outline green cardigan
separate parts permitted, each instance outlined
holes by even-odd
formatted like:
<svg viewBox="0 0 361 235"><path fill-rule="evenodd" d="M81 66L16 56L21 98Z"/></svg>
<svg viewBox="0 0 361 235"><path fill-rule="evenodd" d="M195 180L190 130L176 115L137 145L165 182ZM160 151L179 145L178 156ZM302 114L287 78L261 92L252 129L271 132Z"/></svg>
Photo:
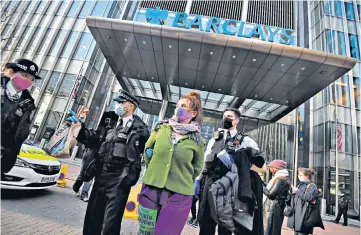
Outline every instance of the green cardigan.
<svg viewBox="0 0 361 235"><path fill-rule="evenodd" d="M172 127L168 124L160 124L158 130L152 133L145 146L145 151L148 147L153 149L153 156L150 158L144 153L145 162L147 169L142 180L144 184L160 188L165 188L173 192L185 195L194 195L193 181L201 172L204 162L204 150L205 142L202 137L198 145L197 141L192 140L187 136L178 141L177 145L173 145L171 141Z"/></svg>

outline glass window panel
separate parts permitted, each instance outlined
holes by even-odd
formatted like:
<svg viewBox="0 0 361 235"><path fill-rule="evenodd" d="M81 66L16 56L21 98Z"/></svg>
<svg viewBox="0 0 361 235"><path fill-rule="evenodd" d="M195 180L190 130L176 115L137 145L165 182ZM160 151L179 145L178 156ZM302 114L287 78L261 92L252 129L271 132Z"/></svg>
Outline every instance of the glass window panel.
<svg viewBox="0 0 361 235"><path fill-rule="evenodd" d="M350 93L348 76L346 75L342 76L336 83L335 82L336 86L337 104L340 105L347 106L345 107L350 107Z"/></svg>
<svg viewBox="0 0 361 235"><path fill-rule="evenodd" d="M361 79L360 77L353 77L353 86L354 92L355 108L357 109L361 109Z"/></svg>
<svg viewBox="0 0 361 235"><path fill-rule="evenodd" d="M31 12L35 7L38 2L39 1L30 1L30 2L26 10L26 12Z"/></svg>
<svg viewBox="0 0 361 235"><path fill-rule="evenodd" d="M76 59L80 60L84 60L87 55L88 52L92 42L93 38L91 34L86 32L87 33L82 33L82 36L75 52L73 58Z"/></svg>
<svg viewBox="0 0 361 235"><path fill-rule="evenodd" d="M60 76L60 72L53 72L51 75L50 79L45 90L46 93L53 94L53 93L58 82Z"/></svg>
<svg viewBox="0 0 361 235"><path fill-rule="evenodd" d="M104 11L108 3L108 1L106 1L100 0L99 2L98 0L91 14L93 16L103 16Z"/></svg>
<svg viewBox="0 0 361 235"><path fill-rule="evenodd" d="M20 29L22 27L16 27L13 31L6 44L4 49L6 50L10 50L17 40L18 40L19 36L18 33L19 35Z"/></svg>
<svg viewBox="0 0 361 235"><path fill-rule="evenodd" d="M143 88L150 89L151 89L151 86L149 81L145 81L141 80L138 82L140 82L143 87Z"/></svg>
<svg viewBox="0 0 361 235"><path fill-rule="evenodd" d="M32 38L25 51L26 52L27 52L31 51L35 49L35 47L39 41L41 36L43 32L44 29L45 31L45 28L37 27L36 31L34 33Z"/></svg>
<svg viewBox="0 0 361 235"><path fill-rule="evenodd" d="M38 99L40 92L41 87L48 72L48 70L41 69L38 74L42 79L36 79L34 85L31 89L30 91L32 95L32 97L36 100Z"/></svg>
<svg viewBox="0 0 361 235"><path fill-rule="evenodd" d="M344 32L337 32L338 38L338 54L346 56L346 51L345 36Z"/></svg>
<svg viewBox="0 0 361 235"><path fill-rule="evenodd" d="M224 103L229 103L233 101L234 97L233 96L225 95L222 101Z"/></svg>
<svg viewBox="0 0 361 235"><path fill-rule="evenodd" d="M361 5L357 4L357 7L358 15L361 22Z"/></svg>
<svg viewBox="0 0 361 235"><path fill-rule="evenodd" d="M40 14L44 9L46 5L46 2L45 1L41 1L36 10L35 13L39 13Z"/></svg>
<svg viewBox="0 0 361 235"><path fill-rule="evenodd" d="M335 1L334 4L335 12L335 16L340 17L342 17L342 6L341 1Z"/></svg>
<svg viewBox="0 0 361 235"><path fill-rule="evenodd" d="M60 6L57 11L56 15L61 16L63 16L65 12L66 8L66 3L65 1L61 1Z"/></svg>
<svg viewBox="0 0 361 235"><path fill-rule="evenodd" d="M74 47L75 43L79 33L78 31L72 31L64 48L62 53L61 57L69 58L71 52Z"/></svg>
<svg viewBox="0 0 361 235"><path fill-rule="evenodd" d="M107 5L107 6L104 12L104 16L108 18L110 18L111 14L108 14L113 10L110 10L114 8L114 2L115 4L114 0L111 0Z"/></svg>
<svg viewBox="0 0 361 235"><path fill-rule="evenodd" d="M76 78L76 75L66 73L68 74L65 74L64 78L60 86L59 91L58 90L57 96L64 97L69 97L74 86Z"/></svg>
<svg viewBox="0 0 361 235"><path fill-rule="evenodd" d="M357 35L349 34L350 53L352 57L357 59L360 60L360 50L359 46L358 39Z"/></svg>
<svg viewBox="0 0 361 235"><path fill-rule="evenodd" d="M56 8L58 1L51 1L50 5L46 12L44 13L47 15L53 15L56 9Z"/></svg>
<svg viewBox="0 0 361 235"><path fill-rule="evenodd" d="M179 95L179 87L178 87L171 85L168 87L170 88L170 92L173 94L174 93L178 95Z"/></svg>
<svg viewBox="0 0 361 235"><path fill-rule="evenodd" d="M222 98L222 94L219 94L210 92L208 98L208 100L218 101Z"/></svg>
<svg viewBox="0 0 361 235"><path fill-rule="evenodd" d="M79 7L82 2L80 1L73 1L71 6L68 12L67 16L70 17L75 17L75 13L76 14Z"/></svg>
<svg viewBox="0 0 361 235"><path fill-rule="evenodd" d="M345 10L347 19L351 19L354 20L355 18L354 13L353 6L352 2L345 2Z"/></svg>
<svg viewBox="0 0 361 235"><path fill-rule="evenodd" d="M253 104L251 108L260 109L261 109L268 104L267 102L259 101L258 101L254 104Z"/></svg>
<svg viewBox="0 0 361 235"><path fill-rule="evenodd" d="M55 40L52 45L51 49L49 51L48 55L57 56L57 55L59 51L63 41L64 41L67 31L68 30L60 30L57 35Z"/></svg>
<svg viewBox="0 0 361 235"><path fill-rule="evenodd" d="M334 31L327 29L326 32L327 32L326 37L328 48L328 52L330 53L334 53L334 48L333 50L335 42L334 38L335 32L336 31Z"/></svg>
<svg viewBox="0 0 361 235"><path fill-rule="evenodd" d="M96 45L96 42L93 38L91 41L91 44L86 56L85 60L88 61L89 61L92 55Z"/></svg>
<svg viewBox="0 0 361 235"><path fill-rule="evenodd" d="M81 11L79 15L79 18L84 18L89 15L89 13L90 9L94 2L92 1L86 1L83 6Z"/></svg>
<svg viewBox="0 0 361 235"><path fill-rule="evenodd" d="M46 34L45 35L45 36L42 41L44 42L40 44L37 52L39 54L44 54L45 50L46 52L47 47L50 43L53 36L55 32L55 30L53 29L48 29Z"/></svg>
<svg viewBox="0 0 361 235"><path fill-rule="evenodd" d="M12 25L10 24L6 24L5 28L3 30L1 36L2 34L2 38L3 40L6 39L9 35L9 31Z"/></svg>
<svg viewBox="0 0 361 235"><path fill-rule="evenodd" d="M25 43L28 39L30 37L30 33L29 33L33 27L31 26L27 26L20 38L16 48L16 50L21 50L23 47Z"/></svg>

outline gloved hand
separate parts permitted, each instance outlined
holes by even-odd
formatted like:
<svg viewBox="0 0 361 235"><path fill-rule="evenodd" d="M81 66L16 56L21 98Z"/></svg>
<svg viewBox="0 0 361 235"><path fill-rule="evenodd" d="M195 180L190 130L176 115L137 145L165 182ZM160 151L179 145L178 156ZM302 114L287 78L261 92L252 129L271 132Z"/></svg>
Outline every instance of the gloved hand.
<svg viewBox="0 0 361 235"><path fill-rule="evenodd" d="M151 158L153 154L153 149L149 148L147 149L145 150L147 151L145 151L148 158Z"/></svg>
<svg viewBox="0 0 361 235"><path fill-rule="evenodd" d="M194 197L197 199L199 199L200 189L200 180L195 180L194 183Z"/></svg>
<svg viewBox="0 0 361 235"><path fill-rule="evenodd" d="M230 169L233 163L233 160L231 156L226 150L224 150L220 152L217 156L222 162L224 165Z"/></svg>
<svg viewBox="0 0 361 235"><path fill-rule="evenodd" d="M81 122L82 124L82 120L80 117L79 119L76 117L77 115L75 112L70 109L68 111L68 115L72 115L66 119L66 121L74 123Z"/></svg>

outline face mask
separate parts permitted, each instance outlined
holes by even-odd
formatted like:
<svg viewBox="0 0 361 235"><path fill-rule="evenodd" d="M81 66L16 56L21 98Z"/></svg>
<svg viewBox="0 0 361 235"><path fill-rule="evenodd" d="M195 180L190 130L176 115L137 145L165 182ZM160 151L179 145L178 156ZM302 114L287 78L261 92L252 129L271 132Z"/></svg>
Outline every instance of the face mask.
<svg viewBox="0 0 361 235"><path fill-rule="evenodd" d="M176 121L180 122L183 122L192 118L191 112L187 110L182 107L178 107L175 111L175 115L178 120Z"/></svg>
<svg viewBox="0 0 361 235"><path fill-rule="evenodd" d="M233 120L229 118L224 118L222 121L222 125L224 129L230 129L233 125Z"/></svg>
<svg viewBox="0 0 361 235"><path fill-rule="evenodd" d="M304 177L298 177L299 181L302 182L307 182L310 180L308 179L307 178L303 176Z"/></svg>
<svg viewBox="0 0 361 235"><path fill-rule="evenodd" d="M115 110L114 110L117 115L120 116L122 116L126 113L126 109L125 111L123 104L119 103L116 103L115 106Z"/></svg>
<svg viewBox="0 0 361 235"><path fill-rule="evenodd" d="M27 89L31 87L32 85L32 81L26 79L22 79L21 77L15 75L12 79L12 83L14 87L18 90L21 90L22 91Z"/></svg>

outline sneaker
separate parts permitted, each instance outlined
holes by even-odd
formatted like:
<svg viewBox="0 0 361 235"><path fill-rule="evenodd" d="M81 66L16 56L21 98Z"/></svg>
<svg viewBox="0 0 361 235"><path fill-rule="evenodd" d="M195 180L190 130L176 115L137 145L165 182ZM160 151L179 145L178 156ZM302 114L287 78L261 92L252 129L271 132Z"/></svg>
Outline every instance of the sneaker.
<svg viewBox="0 0 361 235"><path fill-rule="evenodd" d="M191 225L195 228L198 228L199 227L199 223L198 220L195 220L193 224Z"/></svg>
<svg viewBox="0 0 361 235"><path fill-rule="evenodd" d="M342 224L342 226L347 226L347 224Z"/></svg>
<svg viewBox="0 0 361 235"><path fill-rule="evenodd" d="M333 222L337 224L340 223L338 221L334 220Z"/></svg>
<svg viewBox="0 0 361 235"><path fill-rule="evenodd" d="M75 193L76 197L80 197L80 192L77 192Z"/></svg>
<svg viewBox="0 0 361 235"><path fill-rule="evenodd" d="M85 202L88 202L89 200L89 198L88 197L84 197L82 200Z"/></svg>
<svg viewBox="0 0 361 235"><path fill-rule="evenodd" d="M197 220L195 218L191 218L188 222L188 225L192 225L193 227L193 223Z"/></svg>

